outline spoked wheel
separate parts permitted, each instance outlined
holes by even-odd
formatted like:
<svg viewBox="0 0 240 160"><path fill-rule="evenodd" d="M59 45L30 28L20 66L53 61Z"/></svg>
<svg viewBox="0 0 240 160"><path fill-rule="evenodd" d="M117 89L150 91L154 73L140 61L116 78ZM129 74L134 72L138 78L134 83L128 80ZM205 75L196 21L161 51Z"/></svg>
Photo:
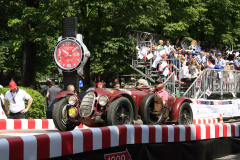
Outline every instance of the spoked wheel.
<svg viewBox="0 0 240 160"><path fill-rule="evenodd" d="M125 97L121 97L110 103L107 113L107 121L108 125L115 125L128 124L132 124L133 120L133 109L130 101Z"/></svg>
<svg viewBox="0 0 240 160"><path fill-rule="evenodd" d="M62 98L62 99L55 103L53 109L52 115L54 123L56 127L59 131L66 131L73 130L76 126L75 124L68 119L67 113L68 105L67 100L66 98Z"/></svg>
<svg viewBox="0 0 240 160"><path fill-rule="evenodd" d="M161 121L162 114L153 114L154 106L154 101L151 101L149 105L147 114L149 115L149 119L151 122L151 124L159 124ZM164 105L162 104L161 104L162 106ZM162 110L163 112L163 107Z"/></svg>
<svg viewBox="0 0 240 160"><path fill-rule="evenodd" d="M130 111L128 106L127 105L129 104L120 104L122 105L118 106L116 113L117 123L120 124L126 124L130 123Z"/></svg>
<svg viewBox="0 0 240 160"><path fill-rule="evenodd" d="M140 113L142 120L144 123L145 124L160 124L162 122L163 118L164 110L163 104L161 101L162 108L160 112L160 114L152 114L154 107L154 94L151 93L151 94L146 95L143 99L140 106Z"/></svg>
<svg viewBox="0 0 240 160"><path fill-rule="evenodd" d="M192 124L193 122L193 115L192 110L189 103L188 102L184 102L181 106L179 114L179 117L178 124Z"/></svg>

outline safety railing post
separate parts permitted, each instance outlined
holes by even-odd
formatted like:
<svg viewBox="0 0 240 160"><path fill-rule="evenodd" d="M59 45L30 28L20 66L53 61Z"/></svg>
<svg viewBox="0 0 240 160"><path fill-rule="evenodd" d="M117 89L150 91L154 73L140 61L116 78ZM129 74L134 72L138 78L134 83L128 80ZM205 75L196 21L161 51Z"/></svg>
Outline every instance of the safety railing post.
<svg viewBox="0 0 240 160"><path fill-rule="evenodd" d="M223 98L223 70L219 71L221 72L221 77L218 78L220 78L220 82L221 92L221 101Z"/></svg>

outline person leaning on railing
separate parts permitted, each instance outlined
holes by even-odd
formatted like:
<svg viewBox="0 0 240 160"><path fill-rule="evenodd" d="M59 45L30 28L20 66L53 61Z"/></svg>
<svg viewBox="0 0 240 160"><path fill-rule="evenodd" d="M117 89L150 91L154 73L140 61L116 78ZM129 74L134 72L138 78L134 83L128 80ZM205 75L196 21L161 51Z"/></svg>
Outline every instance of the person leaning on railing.
<svg viewBox="0 0 240 160"><path fill-rule="evenodd" d="M190 63L188 62L186 62L186 66L183 66L180 73L180 80L183 82L190 83L194 81L195 79L196 78L192 78L190 73L189 72L189 67Z"/></svg>

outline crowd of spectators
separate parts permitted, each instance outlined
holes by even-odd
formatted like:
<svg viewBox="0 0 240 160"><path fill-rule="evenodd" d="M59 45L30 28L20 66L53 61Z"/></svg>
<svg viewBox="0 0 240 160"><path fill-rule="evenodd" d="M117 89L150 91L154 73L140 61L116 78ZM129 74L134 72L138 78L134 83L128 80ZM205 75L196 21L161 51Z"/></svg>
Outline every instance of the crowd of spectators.
<svg viewBox="0 0 240 160"><path fill-rule="evenodd" d="M150 66L151 70L163 73L165 73L161 71L169 70L165 75L166 77L171 71L177 73L177 77L186 82L192 82L205 68L214 69L236 70L240 70L240 57L239 52L230 51L228 47L224 45L208 45L205 43L203 43L199 40L193 40L188 45L183 38L173 40L169 38L167 38L164 40L156 40L152 34L136 32L131 31L129 35L129 38L134 40L136 44L137 54L138 59L144 59L145 64ZM173 41L173 45L171 42Z"/></svg>

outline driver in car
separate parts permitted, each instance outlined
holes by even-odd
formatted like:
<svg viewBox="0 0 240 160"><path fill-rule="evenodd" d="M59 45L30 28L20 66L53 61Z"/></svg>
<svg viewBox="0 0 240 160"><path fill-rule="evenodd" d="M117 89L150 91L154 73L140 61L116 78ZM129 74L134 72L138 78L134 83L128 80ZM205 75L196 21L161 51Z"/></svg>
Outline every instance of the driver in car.
<svg viewBox="0 0 240 160"><path fill-rule="evenodd" d="M163 89L164 88L164 84L162 79L159 79L155 81L155 88L154 93L155 91L154 102L154 107L153 114L161 114L162 105L161 104L161 100L163 104L163 108L164 107L166 108L167 106L168 96L168 92Z"/></svg>
<svg viewBox="0 0 240 160"><path fill-rule="evenodd" d="M149 87L147 80L143 79L139 79L136 84L137 89L138 88Z"/></svg>

